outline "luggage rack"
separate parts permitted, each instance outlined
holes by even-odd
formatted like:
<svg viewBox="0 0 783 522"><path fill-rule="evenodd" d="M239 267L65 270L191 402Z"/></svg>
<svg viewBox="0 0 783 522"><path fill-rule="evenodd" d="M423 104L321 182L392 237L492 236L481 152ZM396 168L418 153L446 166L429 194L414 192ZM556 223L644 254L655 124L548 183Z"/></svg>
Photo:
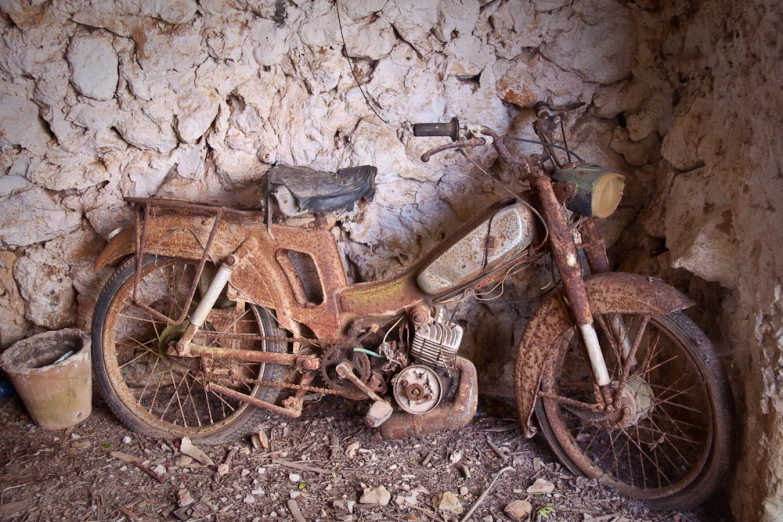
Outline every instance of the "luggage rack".
<svg viewBox="0 0 783 522"><path fill-rule="evenodd" d="M198 204L180 200L149 198L125 197L125 201L140 207L136 214L135 247L136 258L135 263L135 279L132 297L136 305L154 317L168 324L181 324L186 318L210 251L217 230L223 216L228 215L250 218L264 218L264 212L235 209L228 207ZM188 292L188 297L183 305L181 315L174 320L148 306L137 298L137 293L141 280L141 272L146 235L147 224L150 218L157 215L158 210L168 210L206 216L215 216L207 242L203 247L203 253L197 267L193 282Z"/></svg>

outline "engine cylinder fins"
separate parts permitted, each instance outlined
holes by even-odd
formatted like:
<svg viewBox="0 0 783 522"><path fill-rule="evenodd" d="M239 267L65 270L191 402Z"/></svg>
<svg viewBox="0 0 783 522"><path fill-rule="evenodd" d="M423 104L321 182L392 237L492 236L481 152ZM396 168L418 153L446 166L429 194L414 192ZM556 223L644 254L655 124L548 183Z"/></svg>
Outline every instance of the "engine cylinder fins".
<svg viewBox="0 0 783 522"><path fill-rule="evenodd" d="M444 385L437 373L427 366L419 365L412 365L401 371L395 378L393 382L393 395L399 407L406 412L416 415L422 415L431 411L440 404L443 395Z"/></svg>
<svg viewBox="0 0 783 522"><path fill-rule="evenodd" d="M417 327L411 347L411 358L418 363L443 368L454 368L455 359L464 333L462 327L454 323L446 323L435 323Z"/></svg>

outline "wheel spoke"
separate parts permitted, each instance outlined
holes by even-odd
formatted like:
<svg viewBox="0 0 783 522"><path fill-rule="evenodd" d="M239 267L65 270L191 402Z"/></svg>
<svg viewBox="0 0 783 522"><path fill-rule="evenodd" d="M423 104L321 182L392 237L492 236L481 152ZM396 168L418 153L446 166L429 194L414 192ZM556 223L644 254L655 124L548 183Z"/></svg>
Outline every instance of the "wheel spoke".
<svg viewBox="0 0 783 522"><path fill-rule="evenodd" d="M690 336L672 328L679 328L679 323L668 323L668 317L648 314L609 314L594 316L612 380L610 387L623 390L619 398L631 406L632 416L623 418L616 414L595 413L595 418L589 419L575 411L573 405L592 401L590 390L594 385L588 360L582 355L580 338L571 328L557 347L558 353L545 368L541 386L539 411L543 410L551 428L544 432L550 442L555 441L575 466L589 476L598 477L605 473L609 484L616 486L621 493L642 498L667 497L690 486L708 464L713 433L711 429L712 413L704 380L712 377L701 370L692 350L696 349ZM698 425L703 418L706 425Z"/></svg>
<svg viewBox="0 0 783 522"><path fill-rule="evenodd" d="M141 407L141 402L145 392L153 376L158 364L160 360L160 358L156 359L155 363L145 384L139 397L137 404Z"/></svg>

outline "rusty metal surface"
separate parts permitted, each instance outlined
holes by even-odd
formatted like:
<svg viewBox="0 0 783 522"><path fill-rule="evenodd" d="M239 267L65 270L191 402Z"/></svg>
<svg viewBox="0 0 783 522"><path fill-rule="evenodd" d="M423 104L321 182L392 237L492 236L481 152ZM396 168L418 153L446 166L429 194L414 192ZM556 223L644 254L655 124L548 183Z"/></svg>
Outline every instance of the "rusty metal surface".
<svg viewBox="0 0 783 522"><path fill-rule="evenodd" d="M362 315L390 316L398 314L407 308L424 302L428 299L418 287L415 280L419 271L448 249L468 232L487 219L497 211L515 202L515 198L506 198L495 203L458 227L434 249L412 266L391 280L355 284L341 292L340 300L344 323Z"/></svg>
<svg viewBox="0 0 783 522"><path fill-rule="evenodd" d="M468 283L496 267L500 263L519 254L529 246L535 233L534 215L526 205L516 204L500 210L474 228L420 271L417 277L418 286L428 294L434 295L449 291Z"/></svg>
<svg viewBox="0 0 783 522"><path fill-rule="evenodd" d="M581 269L573 239L562 212L561 207L555 196L550 178L537 178L535 183L549 229L550 251L559 272L570 307L578 324L592 324L592 316L583 281Z"/></svg>
<svg viewBox="0 0 783 522"><path fill-rule="evenodd" d="M424 153L421 157L421 162L428 162L431 156L449 149L464 148L468 148L483 145L487 142L481 138L471 138L435 147Z"/></svg>
<svg viewBox="0 0 783 522"><path fill-rule="evenodd" d="M392 280L348 285L335 239L329 232L282 225L270 225L271 238L259 214L245 211L229 212L215 225L214 215L220 207L206 207L212 215L202 216L203 206L177 203L175 209L181 208L189 213L171 214L168 207L159 212L151 212L144 231L144 251L153 255L202 260L208 240L213 236L208 255L210 262L219 263L232 253L239 259L229 282L228 294L230 299L247 301L275 310L281 322L289 326L298 323L305 324L318 338L345 339L347 326L362 316L392 317L416 305L425 303L427 299L415 283L417 272L496 211L513 203L515 199L507 198L496 203L456 229L452 235L417 263ZM310 255L314 261L323 290L324 302L318 305L309 302L295 288L276 255L279 249L287 249ZM136 229L129 227L113 238L96 262L97 268L134 253L136 249ZM505 269L506 264L485 275L492 278L496 271Z"/></svg>
<svg viewBox="0 0 783 522"><path fill-rule="evenodd" d="M414 415L409 413L399 412L392 415L381 427L381 433L384 439L396 439L424 435L435 432L459 428L469 423L476 411L478 398L478 385L476 368L470 361L461 357L457 357L456 366L460 372L460 382L458 390L452 402L440 406L425 415Z"/></svg>
<svg viewBox="0 0 783 522"><path fill-rule="evenodd" d="M234 270L230 283L241 296L262 306L274 309L298 322L306 324L318 338L343 338L344 334L340 316L338 295L348 284L336 240L332 234L326 231L272 224L271 229L274 239L269 238L264 232L250 234L248 238L236 252L239 262ZM321 284L323 301L319 304L308 302L306 297L297 292L276 253L282 249L303 253L311 257Z"/></svg>
<svg viewBox="0 0 783 522"><path fill-rule="evenodd" d="M545 361L552 349L558 346L558 342L574 325L558 297L553 295L542 303L528 322L519 345L514 377L516 401L521 424L526 436L531 437L538 430L530 423ZM584 280L592 311L596 314L615 313L632 314L666 314L693 306L691 300L659 279L627 273L610 272L591 276Z"/></svg>
<svg viewBox="0 0 783 522"><path fill-rule="evenodd" d="M301 416L301 408L297 409L290 409L278 406L268 402L263 401L217 384L209 383L207 386L207 391L217 393L235 399L253 406L261 408L283 416L289 418L297 418Z"/></svg>
<svg viewBox="0 0 783 522"><path fill-rule="evenodd" d="M297 365L307 366L307 369L316 369L318 364L318 358L314 356L302 356L294 354L281 353L251 350L243 350L190 344L190 353L194 356L211 356L217 359L223 359L247 362L253 362L292 366Z"/></svg>
<svg viewBox="0 0 783 522"><path fill-rule="evenodd" d="M582 223L580 229L582 240L582 249L587 260L591 274L605 273L611 270L603 239L602 239L593 218L586 218Z"/></svg>

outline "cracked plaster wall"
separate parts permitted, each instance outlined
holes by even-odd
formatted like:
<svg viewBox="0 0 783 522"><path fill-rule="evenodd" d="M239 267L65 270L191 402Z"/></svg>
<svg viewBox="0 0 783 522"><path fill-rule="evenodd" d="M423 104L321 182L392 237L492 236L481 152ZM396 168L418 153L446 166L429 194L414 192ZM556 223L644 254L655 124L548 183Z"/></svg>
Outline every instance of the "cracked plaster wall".
<svg viewBox="0 0 783 522"><path fill-rule="evenodd" d="M94 275L90 266L111 232L132 216L122 196L165 196L204 202L253 206L259 201L259 181L274 162L328 169L369 163L379 167L377 199L336 229L354 279L380 279L414 262L459 222L505 193L457 154L444 154L425 165L416 158L436 141L411 139L411 122L444 121L455 114L519 136L529 136L535 101L588 103L568 120L572 141L585 159L623 170L629 183L624 202L615 216L601 224L615 262L625 270L661 276L694 296L701 306L693 314L725 355L738 399L741 457L731 501L739 520L783 520L783 448L781 256L780 202L780 108L781 7L773 1L662 2L473 0L341 0L344 34L354 70L386 123L368 108L345 59L334 2L294 0L0 1L0 333L3 346L37 331L76 325L87 330L94 301L110 270ZM510 395L516 342L549 276L542 266L516 281L504 297L516 303L463 304L456 316L470 325L463 349L478 364L483 392ZM521 188L486 150L473 157L512 189Z"/></svg>

